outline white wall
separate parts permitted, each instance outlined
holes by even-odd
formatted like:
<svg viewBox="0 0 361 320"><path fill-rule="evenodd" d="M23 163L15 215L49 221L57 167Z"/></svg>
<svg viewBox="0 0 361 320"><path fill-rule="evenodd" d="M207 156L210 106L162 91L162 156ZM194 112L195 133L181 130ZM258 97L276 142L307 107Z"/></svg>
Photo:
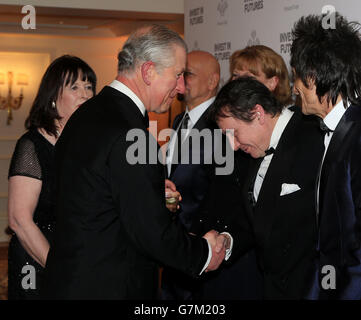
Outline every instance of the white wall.
<svg viewBox="0 0 361 320"><path fill-rule="evenodd" d="M355 0L185 0L185 38L190 50L197 49L209 51L217 57L221 65L223 83L229 79L229 56L235 51L252 44L265 44L281 54L288 64L289 58L289 51L292 41L290 32L294 24L302 15L315 14L320 14L324 5L333 5L337 11L346 16L351 20L361 21L361 0Z"/></svg>
<svg viewBox="0 0 361 320"><path fill-rule="evenodd" d="M147 12L174 13L179 13L183 14L184 10L184 0L101 0L103 1L95 0L35 0L27 1L5 0L1 0L0 4L15 5L23 5L30 4L34 6L69 8L95 9L108 10L136 11Z"/></svg>

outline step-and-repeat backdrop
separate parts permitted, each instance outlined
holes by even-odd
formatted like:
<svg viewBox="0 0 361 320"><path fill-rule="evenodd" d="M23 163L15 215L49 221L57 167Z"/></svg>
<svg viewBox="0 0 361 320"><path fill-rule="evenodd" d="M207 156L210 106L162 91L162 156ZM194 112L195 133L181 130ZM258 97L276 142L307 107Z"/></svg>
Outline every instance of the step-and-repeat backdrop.
<svg viewBox="0 0 361 320"><path fill-rule="evenodd" d="M205 50L215 55L221 66L221 86L229 79L229 59L232 53L249 45L262 44L270 47L283 56L288 66L292 38L291 31L295 22L303 15L327 13L325 21L325 27L332 27L332 20L333 10L336 10L347 17L349 21L356 21L361 22L361 0L185 0L185 38L189 51L196 50ZM352 50L351 47L344 50Z"/></svg>

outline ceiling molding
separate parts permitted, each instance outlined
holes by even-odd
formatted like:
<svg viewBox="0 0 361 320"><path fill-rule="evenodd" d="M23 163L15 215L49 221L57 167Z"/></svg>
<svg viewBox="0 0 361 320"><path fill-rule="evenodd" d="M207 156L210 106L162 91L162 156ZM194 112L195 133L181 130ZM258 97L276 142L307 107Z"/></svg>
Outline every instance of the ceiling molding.
<svg viewBox="0 0 361 320"><path fill-rule="evenodd" d="M78 9L46 7L36 7L36 29L23 30L21 26L21 22L25 15L21 13L22 6L4 5L0 5L0 33L44 34L73 36L96 37L118 37L127 35L135 29L146 24L156 23L165 25L181 34L184 34L184 14L174 14L126 11L104 10Z"/></svg>

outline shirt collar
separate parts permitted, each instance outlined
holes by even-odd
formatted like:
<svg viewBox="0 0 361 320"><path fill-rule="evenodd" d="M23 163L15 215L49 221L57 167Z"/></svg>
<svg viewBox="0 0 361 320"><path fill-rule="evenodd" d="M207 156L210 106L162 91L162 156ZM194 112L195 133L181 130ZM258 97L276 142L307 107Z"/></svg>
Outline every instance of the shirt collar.
<svg viewBox="0 0 361 320"><path fill-rule="evenodd" d="M325 124L330 130L334 131L336 128L339 122L344 114L346 110L344 106L342 99L326 116L323 120Z"/></svg>
<svg viewBox="0 0 361 320"><path fill-rule="evenodd" d="M121 82L117 80L113 80L113 81L109 86L119 91L127 96L136 104L143 116L145 115L145 111L146 111L145 107L143 103L138 97L131 89Z"/></svg>
<svg viewBox="0 0 361 320"><path fill-rule="evenodd" d="M188 113L191 121L193 125L195 125L202 115L214 101L216 97L212 97L194 108L190 111L188 111L188 107L186 107L186 113Z"/></svg>
<svg viewBox="0 0 361 320"><path fill-rule="evenodd" d="M294 112L288 109L289 108L284 108L279 117L276 123L271 136L270 143L270 149L272 146L275 150L284 130L286 127L289 121L292 117Z"/></svg>

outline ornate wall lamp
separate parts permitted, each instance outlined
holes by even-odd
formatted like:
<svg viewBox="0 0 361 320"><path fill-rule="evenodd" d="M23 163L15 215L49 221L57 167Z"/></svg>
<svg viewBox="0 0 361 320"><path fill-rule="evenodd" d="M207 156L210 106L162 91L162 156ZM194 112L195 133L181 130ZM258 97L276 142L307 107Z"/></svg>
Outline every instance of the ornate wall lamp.
<svg viewBox="0 0 361 320"><path fill-rule="evenodd" d="M2 97L0 93L0 110L7 109L7 125L10 125L13 118L12 114L12 110L16 110L20 108L23 100L23 86L28 85L28 76L21 73L17 74L17 86L21 86L20 93L19 97L13 97L12 94L13 76L13 72L9 71L7 76L8 92L7 97ZM0 85L5 85L5 74L0 72Z"/></svg>

